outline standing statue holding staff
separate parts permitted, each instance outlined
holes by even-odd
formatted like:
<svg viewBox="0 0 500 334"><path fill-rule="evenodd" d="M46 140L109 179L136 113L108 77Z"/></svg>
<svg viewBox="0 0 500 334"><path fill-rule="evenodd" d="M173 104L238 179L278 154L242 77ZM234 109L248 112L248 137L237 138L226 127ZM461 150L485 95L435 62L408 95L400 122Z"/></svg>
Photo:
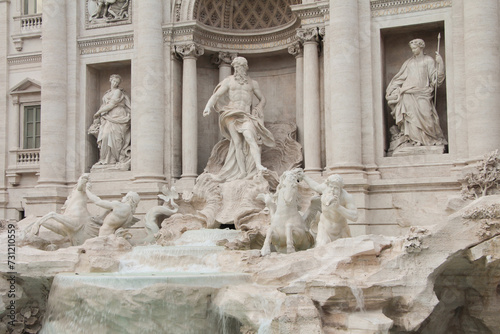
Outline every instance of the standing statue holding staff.
<svg viewBox="0 0 500 334"><path fill-rule="evenodd" d="M439 118L435 106L435 89L444 82L445 76L443 58L436 52L435 60L431 57L424 54L425 42L421 39L414 39L408 43L414 55L405 62L389 84L386 91L386 98L391 109L391 114L394 118L399 129L399 146L433 146L446 145L447 143L439 123Z"/></svg>
<svg viewBox="0 0 500 334"><path fill-rule="evenodd" d="M275 146L274 138L270 131L263 126L263 111L266 101L257 82L251 79L247 74L248 66L247 60L242 57L236 57L232 62L235 73L222 81L215 89L204 110L203 115L208 116L213 109L220 114L220 129L224 137L230 141L229 149L223 167L218 176L221 179L228 181L253 177L257 172L266 170L261 161L261 144L271 147ZM252 109L252 101L254 94L260 102Z"/></svg>

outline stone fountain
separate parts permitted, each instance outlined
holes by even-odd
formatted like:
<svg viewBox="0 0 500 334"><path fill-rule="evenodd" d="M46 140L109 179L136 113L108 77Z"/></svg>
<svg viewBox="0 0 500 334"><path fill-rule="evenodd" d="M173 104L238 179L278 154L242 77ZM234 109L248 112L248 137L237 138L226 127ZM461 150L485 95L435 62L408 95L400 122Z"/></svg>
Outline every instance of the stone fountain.
<svg viewBox="0 0 500 334"><path fill-rule="evenodd" d="M410 227L405 236L351 235L349 223L358 218L355 200L345 189L342 177L332 174L321 184L298 167L301 162L300 146L294 139L295 127L291 124L265 124L262 120L262 95L256 83L244 76L246 62L240 59L235 65L240 77L231 76L220 84L207 104L204 115L218 111L225 138L214 148L205 172L199 176L192 192L183 192L181 200L174 188L164 188L159 196L165 203L150 209L140 222L134 215L140 198L131 192L120 201L110 201L93 195L88 175L82 177L67 201L64 212L21 221L16 231L22 246L16 249L16 274L9 272L7 255L2 252L0 290L3 296L15 291L14 307L0 299L0 332L25 333L236 333L491 333L499 332L498 313L500 309L500 197L490 191L499 185L486 176L499 170L497 153L464 178L463 199L454 201L449 207L450 215L444 223ZM104 215L92 216L86 208L87 199L106 210ZM5 224L0 235L3 244L7 244L10 224ZM238 90L240 100L224 100L231 90ZM249 97L253 94L261 102L252 109Z"/></svg>

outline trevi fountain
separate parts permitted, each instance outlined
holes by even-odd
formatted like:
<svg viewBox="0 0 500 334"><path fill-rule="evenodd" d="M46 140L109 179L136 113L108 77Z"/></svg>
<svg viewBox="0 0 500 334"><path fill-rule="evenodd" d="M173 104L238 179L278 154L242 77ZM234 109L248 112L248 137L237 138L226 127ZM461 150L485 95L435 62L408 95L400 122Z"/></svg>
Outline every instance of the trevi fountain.
<svg viewBox="0 0 500 334"><path fill-rule="evenodd" d="M1 67L7 77L1 79L0 194L0 333L101 333L246 334L500 333L500 4L499 0L351 0L221 0L77 0L0 0Z"/></svg>

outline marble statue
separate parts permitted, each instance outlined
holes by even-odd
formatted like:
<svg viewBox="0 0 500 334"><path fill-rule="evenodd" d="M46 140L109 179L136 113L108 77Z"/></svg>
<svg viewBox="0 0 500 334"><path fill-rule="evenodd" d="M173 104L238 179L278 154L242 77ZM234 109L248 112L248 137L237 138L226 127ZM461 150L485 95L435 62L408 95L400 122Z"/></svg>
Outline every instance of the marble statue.
<svg viewBox="0 0 500 334"><path fill-rule="evenodd" d="M87 208L87 200L86 189L89 179L89 174L86 173L81 175L76 185L71 193L68 197L62 209L62 213L51 212L40 218L26 229L28 238L33 235L37 235L41 226L45 227L55 233L68 238L73 246L83 244L85 240L98 236L100 225L93 220Z"/></svg>
<svg viewBox="0 0 500 334"><path fill-rule="evenodd" d="M130 191L125 195L121 201L109 201L103 200L90 191L90 185L87 184L86 193L90 201L91 201L98 206L107 210L103 216L103 220L101 228L100 227L98 236L107 236L115 233L120 228L130 227L132 223L139 221L133 216L140 200L140 196L136 192Z"/></svg>
<svg viewBox="0 0 500 334"><path fill-rule="evenodd" d="M217 177L227 181L249 178L266 169L261 162L261 144L271 147L275 145L273 134L264 127L263 111L266 101L259 87L258 83L250 78L247 73L248 67L247 60L242 57L236 57L232 62L235 73L222 81L215 89L213 94L207 103L202 115L207 116L214 110L220 114L220 129L224 137L230 141L230 146L222 169ZM253 108L252 104L253 94L260 102Z"/></svg>
<svg viewBox="0 0 500 334"><path fill-rule="evenodd" d="M145 227L147 235L144 242L154 242L154 234L158 232L162 221L166 218L176 213L179 207L174 200L180 198L174 186L170 189L163 185L162 190L162 194L157 196L165 202L162 206L156 206L150 209L146 214L144 218L145 223Z"/></svg>
<svg viewBox="0 0 500 334"><path fill-rule="evenodd" d="M261 250L261 255L264 256L271 253L271 245L273 245L278 252L285 253L291 253L297 250L305 250L314 246L314 236L309 228L316 215L320 208L319 201L313 199L308 211L303 216L299 211L299 197L298 184L303 173L301 169L297 169L284 172L280 178L280 182L274 195L264 194L258 196L265 201L271 215L271 225L267 231L264 244Z"/></svg>
<svg viewBox="0 0 500 334"><path fill-rule="evenodd" d="M94 114L94 121L89 129L89 133L95 135L100 153L99 161L95 164L93 168L108 167L127 170L130 169L130 152L131 134L130 130L131 122L131 104L129 96L119 86L122 80L119 75L114 74L110 76L111 89L106 92L102 99L102 104L98 111Z"/></svg>
<svg viewBox="0 0 500 334"><path fill-rule="evenodd" d="M440 146L448 144L439 125L439 118L435 106L435 89L442 84L445 78L443 58L436 52L435 60L424 53L425 42L421 39L414 39L408 43L413 53L413 57L404 62L400 70L394 77L389 84L386 91L386 98L400 133L399 136L394 134L392 139L398 141L398 147L394 148L395 153L399 148L415 146Z"/></svg>
<svg viewBox="0 0 500 334"><path fill-rule="evenodd" d="M358 217L357 208L354 202L354 198L343 189L343 180L341 176L337 174L329 176L321 185L302 172L302 179L315 191L321 194L321 212L316 239L316 246L321 246L340 238L351 237L350 230L346 220L356 221Z"/></svg>

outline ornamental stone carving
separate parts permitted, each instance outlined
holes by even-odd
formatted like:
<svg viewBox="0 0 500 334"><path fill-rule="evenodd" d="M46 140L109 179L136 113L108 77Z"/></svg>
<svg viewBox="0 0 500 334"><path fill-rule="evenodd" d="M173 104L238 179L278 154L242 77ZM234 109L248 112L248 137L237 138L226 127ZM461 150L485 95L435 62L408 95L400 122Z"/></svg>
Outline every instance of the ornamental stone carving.
<svg viewBox="0 0 500 334"><path fill-rule="evenodd" d="M204 54L204 48L201 47L195 43L190 43L188 44L180 45L176 45L175 48L176 53L180 55L183 59L189 58L193 58L197 59L199 57Z"/></svg>
<svg viewBox="0 0 500 334"><path fill-rule="evenodd" d="M294 43L288 47L288 53L292 55L297 58L303 56L303 50L302 46L300 42L295 42L297 43Z"/></svg>
<svg viewBox="0 0 500 334"><path fill-rule="evenodd" d="M131 23L131 16L132 0L86 0L86 29L104 27L112 25Z"/></svg>
<svg viewBox="0 0 500 334"><path fill-rule="evenodd" d="M297 35L300 40L304 43L311 42L319 42L319 32L317 27L313 27L315 28L303 28L297 29Z"/></svg>

